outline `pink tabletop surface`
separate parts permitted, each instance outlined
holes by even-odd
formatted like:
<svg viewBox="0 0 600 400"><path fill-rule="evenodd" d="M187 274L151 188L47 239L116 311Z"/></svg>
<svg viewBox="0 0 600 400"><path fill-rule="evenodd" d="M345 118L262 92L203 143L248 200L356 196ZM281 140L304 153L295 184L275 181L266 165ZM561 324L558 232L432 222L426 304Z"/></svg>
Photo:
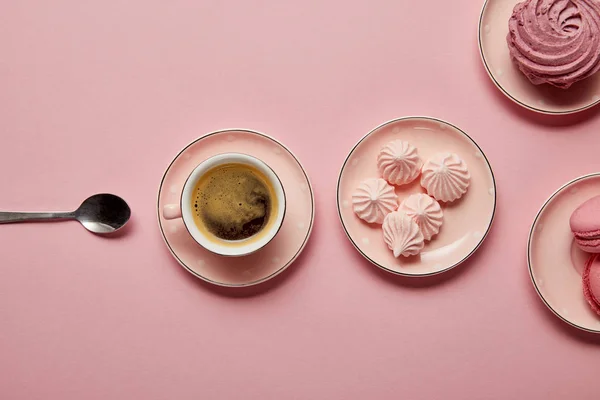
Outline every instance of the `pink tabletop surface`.
<svg viewBox="0 0 600 400"><path fill-rule="evenodd" d="M543 201L561 184L579 175L599 170L600 122L596 110L564 118L538 116L511 103L492 85L481 63L476 40L481 1L323 1L245 1L138 0L97 2L63 0L51 2L25 0L0 3L0 113L2 190L0 210L73 209L89 194L106 191L123 195L134 209L131 228L120 238L104 239L87 233L76 223L0 226L0 399L468 399L597 399L600 338L575 331L552 315L538 298L529 280L525 251L529 226ZM346 238L336 212L335 182L346 154L360 137L381 122L404 115L431 115L455 123L475 139L492 162L498 185L497 219L488 240L471 260L446 275L424 280L401 278L382 272L361 257ZM313 235L303 255L285 273L265 285L241 291L212 288L190 275L170 256L156 225L156 192L164 169L183 146L204 133L226 127L244 127L269 133L289 146L306 166L316 192L317 218Z"/></svg>

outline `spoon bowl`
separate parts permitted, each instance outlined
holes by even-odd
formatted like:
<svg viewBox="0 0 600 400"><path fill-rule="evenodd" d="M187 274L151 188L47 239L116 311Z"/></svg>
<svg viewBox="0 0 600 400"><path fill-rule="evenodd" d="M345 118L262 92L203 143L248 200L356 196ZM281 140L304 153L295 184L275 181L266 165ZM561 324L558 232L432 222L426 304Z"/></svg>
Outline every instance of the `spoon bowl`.
<svg viewBox="0 0 600 400"><path fill-rule="evenodd" d="M99 234L113 233L123 228L129 220L131 215L131 211L127 203L121 198L115 195L109 194L98 194L87 198L74 213L77 220L88 230L94 233Z"/></svg>

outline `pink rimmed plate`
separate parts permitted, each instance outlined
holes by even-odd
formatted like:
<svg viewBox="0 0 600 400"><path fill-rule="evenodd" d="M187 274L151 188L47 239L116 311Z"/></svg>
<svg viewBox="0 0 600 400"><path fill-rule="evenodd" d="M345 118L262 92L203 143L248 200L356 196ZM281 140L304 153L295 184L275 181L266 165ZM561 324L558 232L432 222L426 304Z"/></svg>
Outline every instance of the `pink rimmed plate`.
<svg viewBox="0 0 600 400"><path fill-rule="evenodd" d="M546 84L542 85L533 85L511 60L506 39L509 32L508 23L515 5L524 0L486 0L480 18L478 35L479 47L484 66L495 85L510 99L520 105L535 112L560 115L576 113L582 111L600 103L600 73L576 83L567 90L556 88Z"/></svg>
<svg viewBox="0 0 600 400"><path fill-rule="evenodd" d="M341 222L348 237L357 250L368 260L377 266L392 273L408 276L428 276L447 271L463 262L479 248L490 230L494 218L496 203L496 186L491 166L479 146L465 133L458 128L444 121L428 117L406 117L385 123L374 129L358 142L345 160L339 176L337 191L337 205ZM467 163L471 176L471 183L467 192L462 198L448 205L442 205L444 216L444 222L440 232L432 241L427 243L419 256L395 258L384 242L381 225L368 224L357 217L352 208L352 193L363 180L379 176L376 161L380 149L387 143L397 139L407 141L417 148L420 156L425 160L439 152L455 152ZM418 179L412 183L395 189L401 200L414 193L425 192Z"/></svg>
<svg viewBox="0 0 600 400"><path fill-rule="evenodd" d="M289 149L273 138L258 132L240 129L231 129L208 134L192 142L180 152L168 167L161 182L158 194L158 223L164 239L173 256L185 269L200 279L219 286L236 287L250 286L269 280L285 270L299 255L305 247L311 233L314 221L315 207L313 192L308 176L298 160ZM181 219L169 220L163 218L162 211L165 204L177 203L185 181L191 172L198 164L214 155L228 152L237 152L251 155L260 159L272 168L281 180L286 194L286 213L283 224L278 234L267 246L255 253L242 257L222 257L207 251L195 242L187 231Z"/></svg>
<svg viewBox="0 0 600 400"><path fill-rule="evenodd" d="M590 198L600 194L600 173L596 173L577 178L558 189L544 204L536 216L530 231L528 243L528 267L534 287L542 300L553 313L568 324L588 332L600 333L600 317L594 313L585 300L583 293L582 274L585 262L588 256L575 245L569 224L569 220L572 213L577 207Z"/></svg>

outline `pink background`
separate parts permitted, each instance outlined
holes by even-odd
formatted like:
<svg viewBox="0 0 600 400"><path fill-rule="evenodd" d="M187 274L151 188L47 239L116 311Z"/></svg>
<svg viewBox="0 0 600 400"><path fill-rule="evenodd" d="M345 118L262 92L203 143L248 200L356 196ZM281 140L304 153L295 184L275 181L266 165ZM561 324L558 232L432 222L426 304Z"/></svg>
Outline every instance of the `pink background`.
<svg viewBox="0 0 600 400"><path fill-rule="evenodd" d="M100 2L59 0L53 2L24 0L0 3L0 106L2 209L72 209L89 194L104 191L119 193L131 203L134 215L128 234L114 240L92 236L74 223L1 226L0 233L0 399L21 399L418 399L597 398L600 338L575 331L554 317L536 296L527 273L525 251L528 228L541 203L564 181L599 169L600 123L596 109L574 117L550 118L519 109L504 98L487 77L477 50L477 25L482 1L431 1L174 1L136 0ZM335 209L335 182L346 153L363 134L387 119L412 114L437 116L461 127L481 145L495 169L499 198L497 219L488 240L472 260L442 277L424 280L402 279L386 274L362 259L345 237ZM316 191L317 220L311 241L297 263L271 283L248 291L214 289L188 274L171 257L156 226L156 192L165 167L183 146L203 133L226 127L248 127L275 136L289 146L306 166Z"/></svg>

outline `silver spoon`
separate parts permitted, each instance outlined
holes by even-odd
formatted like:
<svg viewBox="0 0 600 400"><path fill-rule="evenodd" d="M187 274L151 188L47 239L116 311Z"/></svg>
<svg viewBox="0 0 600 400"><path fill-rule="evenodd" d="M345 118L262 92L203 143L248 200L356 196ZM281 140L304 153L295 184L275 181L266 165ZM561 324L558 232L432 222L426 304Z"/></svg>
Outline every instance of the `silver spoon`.
<svg viewBox="0 0 600 400"><path fill-rule="evenodd" d="M72 212L0 212L0 224L33 221L77 220L88 230L97 234L106 234L114 232L122 228L128 221L131 214L131 210L125 201L121 198L115 195L109 194L96 194L85 200L78 209Z"/></svg>

